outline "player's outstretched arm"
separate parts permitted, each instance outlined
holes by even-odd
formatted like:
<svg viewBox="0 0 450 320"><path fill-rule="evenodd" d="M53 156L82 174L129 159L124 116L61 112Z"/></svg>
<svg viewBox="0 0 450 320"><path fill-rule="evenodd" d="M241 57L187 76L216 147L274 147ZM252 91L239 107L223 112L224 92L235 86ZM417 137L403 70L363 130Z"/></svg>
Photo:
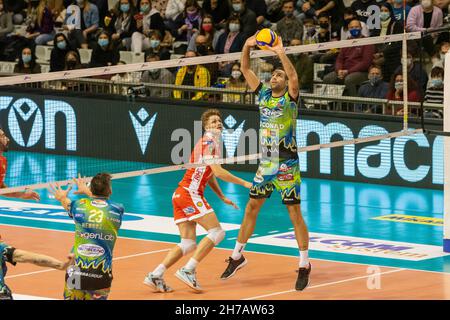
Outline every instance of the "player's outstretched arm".
<svg viewBox="0 0 450 320"><path fill-rule="evenodd" d="M36 192L30 189L27 189L23 192L14 192L1 195L1 196L11 198L16 198L30 200L34 200L39 201L40 199L40 195ZM4 184L0 187L2 190L3 188L7 188L6 184L2 183Z"/></svg>
<svg viewBox="0 0 450 320"><path fill-rule="evenodd" d="M256 44L256 38L257 37L253 36L249 38L248 38L245 43L243 47L241 58L241 70L248 84L249 88L253 91L255 91L258 87L260 83L260 80L251 69L250 66L250 48L254 47Z"/></svg>
<svg viewBox="0 0 450 320"><path fill-rule="evenodd" d="M228 182L236 184L241 185L247 188L251 188L252 184L252 183L246 181L240 178L235 176L225 169L220 165L210 165L211 168L215 177L226 182Z"/></svg>
<svg viewBox="0 0 450 320"><path fill-rule="evenodd" d="M237 205L232 201L225 196L222 191L215 176L211 176L213 177L208 181L208 183L211 188L223 202L234 207L235 209L239 209Z"/></svg>
<svg viewBox="0 0 450 320"><path fill-rule="evenodd" d="M50 184L49 191L55 198L55 199L59 201L66 211L70 211L70 207L71 201L68 197L68 195L72 188L72 185L68 185L70 186L65 190L57 183L53 184Z"/></svg>
<svg viewBox="0 0 450 320"><path fill-rule="evenodd" d="M43 267L49 267L60 270L65 270L68 266L72 264L74 256L73 254L68 255L65 261L61 261L52 257L31 252L23 250L16 249L13 254L13 262L22 263L31 263Z"/></svg>
<svg viewBox="0 0 450 320"><path fill-rule="evenodd" d="M272 47L268 47L268 49L276 53L280 59L284 70L288 78L288 87L289 93L292 98L297 99L299 92L299 85L298 76L295 68L290 60L287 56L284 49L282 39L280 36L278 39L277 45Z"/></svg>

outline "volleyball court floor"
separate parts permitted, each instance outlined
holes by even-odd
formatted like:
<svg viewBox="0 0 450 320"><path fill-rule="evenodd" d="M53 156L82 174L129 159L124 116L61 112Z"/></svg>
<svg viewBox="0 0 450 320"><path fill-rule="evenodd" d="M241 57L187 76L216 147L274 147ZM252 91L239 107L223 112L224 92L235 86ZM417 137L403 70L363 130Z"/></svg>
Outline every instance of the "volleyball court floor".
<svg viewBox="0 0 450 320"><path fill-rule="evenodd" d="M301 293L293 290L297 275L298 251L291 223L279 195L275 193L266 202L259 216L255 232L247 245L245 255L250 263L226 282L219 279L234 246L248 197L248 191L243 187L220 182L223 192L241 208L237 210L223 204L209 189L206 193L206 197L215 210L226 232L226 239L198 266L198 280L204 289L203 293L195 293L174 277L174 272L186 262L186 257L166 272L166 280L175 292L166 294L154 293L142 283L144 276L161 262L169 249L179 241L178 231L172 220L171 196L184 171L166 173L114 180L112 200L124 204L126 212L115 250L114 278L110 299L250 299L450 299L450 257L442 252L443 191L303 178L302 186L302 211L310 231L310 256L313 260L310 287ZM41 203L0 199L0 233L4 241L15 247L50 255L63 259L70 250L73 243L73 224L55 200L48 197L47 190L41 190ZM13 291L16 299L61 299L64 285L64 272L21 264L9 268L6 280ZM241 177L251 181L253 173L234 172ZM199 229L200 239L206 233Z"/></svg>

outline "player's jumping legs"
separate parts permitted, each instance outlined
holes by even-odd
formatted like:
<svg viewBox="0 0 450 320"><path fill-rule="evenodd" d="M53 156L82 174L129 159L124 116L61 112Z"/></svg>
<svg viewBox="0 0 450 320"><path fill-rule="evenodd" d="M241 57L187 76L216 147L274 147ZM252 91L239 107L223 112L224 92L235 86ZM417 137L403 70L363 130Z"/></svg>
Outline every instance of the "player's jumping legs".
<svg viewBox="0 0 450 320"><path fill-rule="evenodd" d="M311 265L309 261L308 255L309 241L309 235L307 227L302 215L301 211L300 204L296 204L292 205L286 205L290 218L293 224L296 238L299 247L300 255L298 275L295 288L300 291L307 287L309 283L309 276L311 269Z"/></svg>
<svg viewBox="0 0 450 320"><path fill-rule="evenodd" d="M240 268L244 267L247 263L246 259L243 257L242 253L249 238L250 238L254 231L258 215L266 199L267 198L250 198L246 206L244 218L241 224L237 241L231 257L227 260L229 264L224 272L221 276L221 279L225 280L233 276Z"/></svg>
<svg viewBox="0 0 450 320"><path fill-rule="evenodd" d="M152 272L148 274L144 280L144 283L150 286L157 292L170 292L173 290L168 286L166 285L163 276L166 270L169 268L179 260L185 255L195 250L196 246L196 223L191 221L187 221L178 224L181 239L180 243L173 247L166 256L162 263L157 266Z"/></svg>
<svg viewBox="0 0 450 320"><path fill-rule="evenodd" d="M176 276L191 288L198 291L202 290L196 278L196 268L199 262L203 260L215 246L223 240L225 236L225 232L221 227L216 215L212 212L194 221L201 225L204 229L208 231L208 235L201 240L193 255L184 267L177 271Z"/></svg>

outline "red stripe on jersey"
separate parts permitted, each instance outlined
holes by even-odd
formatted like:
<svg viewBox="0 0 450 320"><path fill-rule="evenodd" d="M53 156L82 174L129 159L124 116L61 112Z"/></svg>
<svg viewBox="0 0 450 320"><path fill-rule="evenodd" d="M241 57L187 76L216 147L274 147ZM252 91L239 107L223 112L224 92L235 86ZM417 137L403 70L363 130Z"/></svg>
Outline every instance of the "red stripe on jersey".
<svg viewBox="0 0 450 320"><path fill-rule="evenodd" d="M0 156L0 186L2 186L3 185L6 174L7 168L7 161L6 157L2 156Z"/></svg>

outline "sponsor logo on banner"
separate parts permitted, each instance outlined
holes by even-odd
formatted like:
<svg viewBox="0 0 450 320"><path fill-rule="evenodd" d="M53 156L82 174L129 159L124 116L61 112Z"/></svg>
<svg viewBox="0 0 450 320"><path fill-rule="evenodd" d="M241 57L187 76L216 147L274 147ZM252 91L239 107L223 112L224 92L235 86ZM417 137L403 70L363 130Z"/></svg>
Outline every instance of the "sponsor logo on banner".
<svg viewBox="0 0 450 320"><path fill-rule="evenodd" d="M83 245L78 246L77 250L80 255L88 257L98 257L104 255L105 251L103 248L97 245L85 244L81 244Z"/></svg>
<svg viewBox="0 0 450 320"><path fill-rule="evenodd" d="M400 222L418 224L428 225L435 226L443 226L443 220L442 218L438 218L419 216L415 216L399 214L390 214L392 215L388 215L377 217L372 218L370 219L377 220L396 222Z"/></svg>
<svg viewBox="0 0 450 320"><path fill-rule="evenodd" d="M142 154L144 155L146 151L151 135L155 122L157 116L156 112L151 119L148 112L142 107L138 112L136 116L129 110L129 115L131 119L141 150Z"/></svg>
<svg viewBox="0 0 450 320"><path fill-rule="evenodd" d="M442 251L442 247L438 246L410 243L356 237L317 233L310 233L310 250L314 250L327 252L367 256L371 257L395 259L414 261L420 261L448 255ZM252 238L248 241L250 243L293 248L299 248L293 232L286 233L278 234Z"/></svg>

